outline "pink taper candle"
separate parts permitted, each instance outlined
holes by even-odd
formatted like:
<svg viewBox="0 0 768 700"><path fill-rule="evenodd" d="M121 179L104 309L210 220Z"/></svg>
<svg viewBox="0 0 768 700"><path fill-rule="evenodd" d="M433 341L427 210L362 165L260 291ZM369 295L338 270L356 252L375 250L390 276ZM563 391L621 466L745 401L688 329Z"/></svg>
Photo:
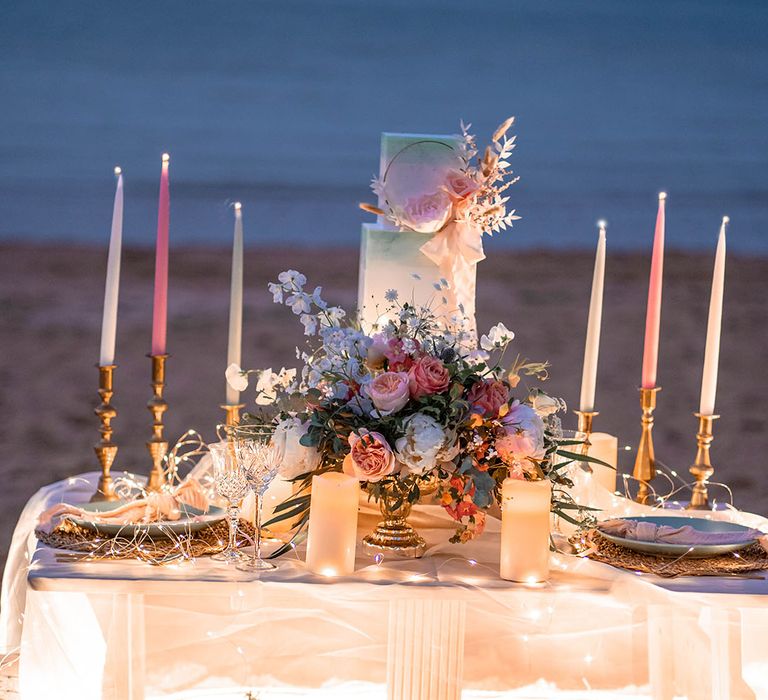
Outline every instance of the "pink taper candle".
<svg viewBox="0 0 768 700"><path fill-rule="evenodd" d="M665 207L666 193L660 192L650 274L642 371L642 388L651 388L656 387L661 309L664 253L665 223Z"/></svg>
<svg viewBox="0 0 768 700"><path fill-rule="evenodd" d="M163 154L159 196L155 270L153 323L151 355L162 355L166 353L167 307L168 279L168 253L170 197L169 192L169 154Z"/></svg>

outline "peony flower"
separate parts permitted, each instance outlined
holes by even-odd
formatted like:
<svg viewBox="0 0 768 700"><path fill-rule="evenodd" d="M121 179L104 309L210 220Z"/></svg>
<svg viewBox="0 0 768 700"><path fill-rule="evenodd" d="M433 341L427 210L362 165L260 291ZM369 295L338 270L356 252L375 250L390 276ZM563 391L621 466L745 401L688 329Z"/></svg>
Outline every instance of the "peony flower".
<svg viewBox="0 0 768 700"><path fill-rule="evenodd" d="M450 218L452 210L451 198L443 191L426 194L419 197L408 199L402 213L402 219L407 226L417 232L430 233L436 233L444 227Z"/></svg>
<svg viewBox="0 0 768 700"><path fill-rule="evenodd" d="M447 174L444 188L450 198L455 201L468 198L474 194L479 188L478 184L472 179L459 170L450 170Z"/></svg>
<svg viewBox="0 0 768 700"><path fill-rule="evenodd" d="M505 435L496 439L495 448L502 460L508 465L512 465L522 460L530 458L537 459L541 459L544 455L544 451L543 444L540 444L535 435L522 431L503 434Z"/></svg>
<svg viewBox="0 0 768 700"><path fill-rule="evenodd" d="M280 476L290 480L319 468L321 461L321 455L315 447L306 447L300 443L301 438L307 433L309 426L309 421L303 422L297 418L289 418L282 421L276 426L273 438L273 442L278 451L282 453L283 457L279 469Z"/></svg>
<svg viewBox="0 0 768 700"><path fill-rule="evenodd" d="M227 367L225 373L226 381L231 388L239 392L245 391L248 386L248 373L243 371L237 364L233 363Z"/></svg>
<svg viewBox="0 0 768 700"><path fill-rule="evenodd" d="M530 406L521 403L516 399L510 406L509 410L506 415L502 418L501 422L508 430L512 428L529 432L540 433L543 439L544 425L542 420Z"/></svg>
<svg viewBox="0 0 768 700"><path fill-rule="evenodd" d="M545 453L544 442L544 433L545 429L543 421L531 407L516 401L511 406L509 411L501 420L503 430L502 435L496 438L495 447L502 460L509 465L528 458L537 459L543 458Z"/></svg>
<svg viewBox="0 0 768 700"><path fill-rule="evenodd" d="M487 417L494 417L498 415L499 410L509 399L509 389L503 382L496 380L484 380L473 385L470 390L467 398L472 406L473 411L484 415Z"/></svg>
<svg viewBox="0 0 768 700"><path fill-rule="evenodd" d="M422 475L434 469L438 464L451 459L456 456L455 450L446 449L448 440L443 428L434 418L422 413L415 413L404 421L404 436L398 439L395 444L397 458L411 474Z"/></svg>
<svg viewBox="0 0 768 700"><path fill-rule="evenodd" d="M489 352L495 349L499 349L505 346L514 339L515 335L511 330L507 329L503 323L499 323L491 328L487 335L482 335L480 342L481 348Z"/></svg>
<svg viewBox="0 0 768 700"><path fill-rule="evenodd" d="M450 381L449 371L440 359L426 355L416 360L408 372L410 390L412 397L417 398L443 392L448 388Z"/></svg>
<svg viewBox="0 0 768 700"><path fill-rule="evenodd" d="M406 372L384 372L365 385L365 391L381 414L382 415L389 415L398 411L404 407L410 398L409 389L409 378Z"/></svg>
<svg viewBox="0 0 768 700"><path fill-rule="evenodd" d="M349 435L350 452L344 460L343 472L362 481L377 482L394 472L396 464L395 456L383 435L377 432L370 432L362 428L359 435L353 433Z"/></svg>

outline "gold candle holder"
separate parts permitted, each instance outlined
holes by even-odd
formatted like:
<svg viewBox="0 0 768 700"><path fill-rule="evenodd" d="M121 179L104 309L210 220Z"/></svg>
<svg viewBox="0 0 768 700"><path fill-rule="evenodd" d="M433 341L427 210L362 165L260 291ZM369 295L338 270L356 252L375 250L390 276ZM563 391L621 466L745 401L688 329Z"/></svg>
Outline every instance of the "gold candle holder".
<svg viewBox="0 0 768 700"><path fill-rule="evenodd" d="M687 508L694 510L710 510L707 489L707 483L714 471L710 458L710 449L713 438L713 422L721 416L717 415L704 415L696 412L694 415L699 419L699 427L696 435L697 443L697 451L694 463L689 469L690 473L695 477L696 482L693 487L691 500Z"/></svg>
<svg viewBox="0 0 768 700"><path fill-rule="evenodd" d="M600 413L595 411L587 411L575 410L574 412L577 416L578 421L577 426L577 432L585 434L585 441L581 448L581 453L587 457L591 444L589 439L593 429L593 420ZM581 468L587 472L593 472L591 465L586 461L581 463Z"/></svg>
<svg viewBox="0 0 768 700"><path fill-rule="evenodd" d="M240 411L246 404L225 404L220 406L225 412L225 426L234 426L239 424L240 420Z"/></svg>
<svg viewBox="0 0 768 700"><path fill-rule="evenodd" d="M633 471L633 476L639 483L636 501L642 504L649 504L651 500L649 483L656 475L656 465L652 434L654 423L653 413L656 407L656 396L662 387L644 388L639 389L642 414L641 421L641 435Z"/></svg>
<svg viewBox="0 0 768 700"><path fill-rule="evenodd" d="M164 354L157 355L151 354L151 369L153 396L148 402L147 407L153 417L152 430L152 436L146 444L152 460L152 465L146 488L147 492L156 492L162 490L165 480L163 462L168 450L168 443L163 436L164 427L163 416L168 407L167 401L163 397L163 392L165 385L165 366L168 355Z"/></svg>
<svg viewBox="0 0 768 700"><path fill-rule="evenodd" d="M117 445L111 441L113 430L111 422L117 415L117 411L111 404L111 399L113 395L113 375L116 364L98 366L99 372L99 386L98 393L102 401L94 410L100 421L99 431L102 439L93 447L102 470L97 487L90 501L112 501L118 498L114 490L114 486L110 471L118 449Z"/></svg>
<svg viewBox="0 0 768 700"><path fill-rule="evenodd" d="M599 415L599 412L593 411L588 412L579 410L574 411L578 418L577 431L586 434L587 438L593 431L593 421L595 417Z"/></svg>

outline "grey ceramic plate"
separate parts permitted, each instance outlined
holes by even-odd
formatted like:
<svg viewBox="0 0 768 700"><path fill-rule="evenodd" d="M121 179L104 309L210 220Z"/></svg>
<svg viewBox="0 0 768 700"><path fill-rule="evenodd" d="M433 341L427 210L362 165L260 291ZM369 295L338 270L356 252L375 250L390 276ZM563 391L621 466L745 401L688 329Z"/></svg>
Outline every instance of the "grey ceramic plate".
<svg viewBox="0 0 768 700"><path fill-rule="evenodd" d="M707 545L696 545L674 544L638 541L610 535L601 531L599 522L596 527L603 537L614 543L632 550L653 555L671 557L678 557L686 554L692 558L706 558L740 550L752 544L756 539L745 543L733 544ZM624 520L650 522L657 525L664 525L672 527L690 526L697 530L705 532L737 532L750 530L747 527L731 522L679 516L640 516L624 518Z"/></svg>
<svg viewBox="0 0 768 700"><path fill-rule="evenodd" d="M178 520L143 524L109 524L93 522L85 518L70 517L71 521L82 527L90 529L108 537L121 536L131 538L138 533L145 534L155 538L159 538L199 531L224 519L225 511L221 508L210 506L207 512L188 505L181 504L182 517ZM123 505L126 501L101 501L84 504L77 506L85 510L96 513L103 513Z"/></svg>

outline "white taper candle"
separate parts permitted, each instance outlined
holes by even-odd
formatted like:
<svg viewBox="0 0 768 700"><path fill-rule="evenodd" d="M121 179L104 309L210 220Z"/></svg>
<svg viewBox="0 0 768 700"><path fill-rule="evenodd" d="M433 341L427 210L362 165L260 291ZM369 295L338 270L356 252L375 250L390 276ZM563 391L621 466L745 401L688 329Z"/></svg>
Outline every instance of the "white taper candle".
<svg viewBox="0 0 768 700"><path fill-rule="evenodd" d="M729 217L725 216L722 221L717 245L709 309L699 412L703 415L713 415L715 411L715 403L719 358L724 284L726 244L726 226L729 221Z"/></svg>
<svg viewBox="0 0 768 700"><path fill-rule="evenodd" d="M243 239L242 206L237 201L234 205L235 219L232 258L229 323L227 361L227 367L232 364L241 365L242 330L243 280ZM239 401L239 392L226 383L226 403L230 405L237 405Z"/></svg>
<svg viewBox="0 0 768 700"><path fill-rule="evenodd" d="M580 410L584 412L590 412L594 411L602 313L606 247L606 221L598 221L599 232L594 269L588 319L580 399Z"/></svg>
<svg viewBox="0 0 768 700"><path fill-rule="evenodd" d="M123 222L123 180L121 168L115 167L114 172L117 178L114 202L108 258L103 310L99 366L106 366L114 364L115 354L117 311L118 304Z"/></svg>

